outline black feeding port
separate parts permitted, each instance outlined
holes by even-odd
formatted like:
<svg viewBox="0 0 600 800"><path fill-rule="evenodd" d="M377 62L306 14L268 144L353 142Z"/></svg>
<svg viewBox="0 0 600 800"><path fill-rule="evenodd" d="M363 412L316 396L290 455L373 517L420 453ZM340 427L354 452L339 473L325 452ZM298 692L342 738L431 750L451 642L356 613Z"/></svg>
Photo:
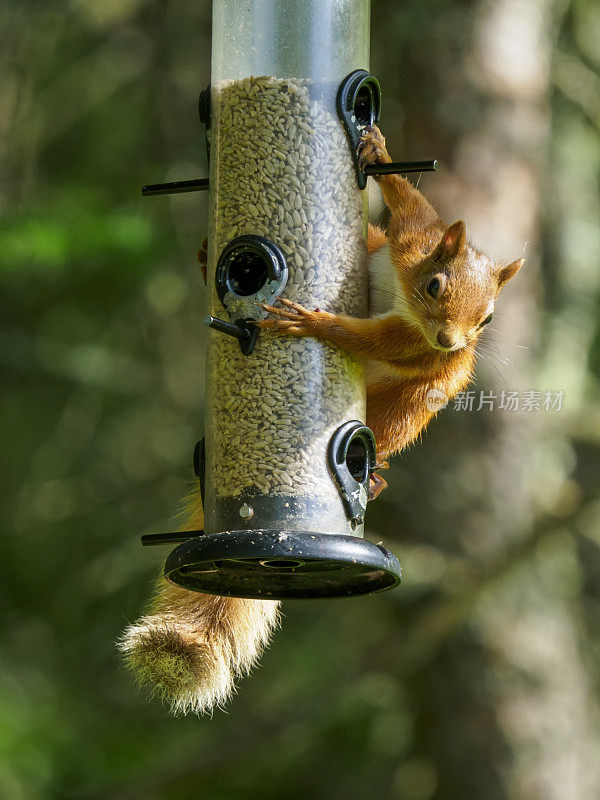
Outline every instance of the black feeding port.
<svg viewBox="0 0 600 800"><path fill-rule="evenodd" d="M249 356L253 351L259 328L254 324L257 319L266 314L260 307L262 303L271 302L280 294L287 282L288 270L285 259L280 249L271 241L258 235L248 234L235 238L223 250L216 265L215 280L217 295L228 313L231 321L222 320L210 315L205 318L206 325L221 332L238 338L242 353Z"/></svg>
<svg viewBox="0 0 600 800"><path fill-rule="evenodd" d="M219 299L226 305L226 296L230 294L237 298L257 297L268 284L273 284L273 291L266 294L263 300L271 299L275 291L274 283L283 285L287 277L287 268L284 256L276 245L264 237L248 234L232 240L223 250L217 264L215 281Z"/></svg>
<svg viewBox="0 0 600 800"><path fill-rule="evenodd" d="M346 465L350 474L354 480L361 484L365 482L369 467L369 463L366 443L362 435L357 435L350 440L346 456Z"/></svg>
<svg viewBox="0 0 600 800"><path fill-rule="evenodd" d="M342 122L348 138L357 173L357 181L360 189L364 189L366 185L366 176L359 167L357 149L362 135L366 127L375 125L379 121L381 110L381 88L377 79L365 70L355 70L344 79L339 88L337 98L337 111Z"/></svg>
<svg viewBox="0 0 600 800"><path fill-rule="evenodd" d="M352 420L341 425L331 437L328 448L328 465L338 489L348 517L354 526L361 523L365 513L370 475L376 464L376 454L375 441L372 431L360 421Z"/></svg>
<svg viewBox="0 0 600 800"><path fill-rule="evenodd" d="M229 291L236 295L245 297L258 293L264 286L268 278L268 265L265 261L264 254L241 247L229 259L226 280Z"/></svg>

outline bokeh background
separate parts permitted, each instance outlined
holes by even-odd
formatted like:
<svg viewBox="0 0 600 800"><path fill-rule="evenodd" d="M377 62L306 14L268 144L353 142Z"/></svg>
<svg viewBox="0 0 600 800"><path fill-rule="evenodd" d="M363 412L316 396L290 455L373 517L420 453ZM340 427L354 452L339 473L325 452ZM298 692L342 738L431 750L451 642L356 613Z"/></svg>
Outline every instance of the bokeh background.
<svg viewBox="0 0 600 800"><path fill-rule="evenodd" d="M474 243L507 262L526 252L527 266L506 290L482 349L475 391L564 391L561 411L459 411L450 406L432 426L421 444L394 461L389 490L369 509L368 535L398 553L406 576L398 590L367 599L285 603L285 623L258 670L244 681L225 714L177 719L136 691L120 668L113 643L126 623L138 615L159 565L160 551L140 547L139 533L169 530L192 478L192 449L203 427L203 291L195 253L208 227L205 195L141 199L141 184L206 175L206 156L197 114L197 94L210 80L210 2L203 0L9 0L0 8L1 270L3 304L1 445L3 642L0 657L0 795L8 800L59 798L241 798L390 798L405 800L596 800L600 795L600 718L598 700L600 641L600 206L600 5L587 0L372 0L372 68L384 85L383 129L395 158L439 158L442 169L419 184L448 220L465 217Z"/></svg>

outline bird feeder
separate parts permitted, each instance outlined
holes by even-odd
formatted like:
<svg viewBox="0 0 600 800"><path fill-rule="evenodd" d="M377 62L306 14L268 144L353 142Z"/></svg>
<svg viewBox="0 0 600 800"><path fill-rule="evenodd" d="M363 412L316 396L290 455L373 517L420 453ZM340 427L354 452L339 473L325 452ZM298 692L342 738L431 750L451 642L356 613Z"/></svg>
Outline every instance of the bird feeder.
<svg viewBox="0 0 600 800"><path fill-rule="evenodd" d="M364 423L366 384L364 365L354 357L315 339L280 336L258 328L256 323L267 314L261 305L283 297L311 308L360 317L367 316L366 211L366 175L358 164L357 147L363 129L379 120L381 94L378 81L369 72L369 0L213 0L212 85L202 94L200 107L210 149L210 179L144 187L144 194L211 188L207 282L207 326L205 439L197 446L194 459L204 504L205 530L145 537L146 543L181 542L166 559L165 576L186 589L222 595L253 598L328 597L358 595L391 588L401 580L399 563L389 551L362 538L370 477L376 465L374 436ZM435 168L423 163L385 165L386 172Z"/></svg>

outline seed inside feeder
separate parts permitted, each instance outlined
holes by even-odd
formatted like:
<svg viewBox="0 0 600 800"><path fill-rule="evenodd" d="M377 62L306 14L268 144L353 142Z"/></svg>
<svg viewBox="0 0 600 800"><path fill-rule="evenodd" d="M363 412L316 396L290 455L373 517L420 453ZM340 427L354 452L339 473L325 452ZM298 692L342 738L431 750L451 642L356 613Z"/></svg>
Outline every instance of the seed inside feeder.
<svg viewBox="0 0 600 800"><path fill-rule="evenodd" d="M275 243L285 255L290 272L283 296L310 308L357 316L367 315L365 197L357 188L353 161L335 109L335 87L323 87L310 82L262 77L213 83L213 137L211 145L211 185L216 186L211 243L208 313L218 317L225 313L214 288L214 264L227 244L242 234L258 234ZM264 514L257 497L279 497L287 529L350 533L336 487L328 471L326 455L329 439L340 424L352 419L365 420L365 381L363 364L350 355L310 338L296 339L261 331L251 357L243 355L236 340L217 333L209 334L207 386L208 417L212 422L207 434L207 528L220 531L220 509L244 502L253 507L257 524ZM253 293L247 281L252 265L241 263L232 277L241 292Z"/></svg>

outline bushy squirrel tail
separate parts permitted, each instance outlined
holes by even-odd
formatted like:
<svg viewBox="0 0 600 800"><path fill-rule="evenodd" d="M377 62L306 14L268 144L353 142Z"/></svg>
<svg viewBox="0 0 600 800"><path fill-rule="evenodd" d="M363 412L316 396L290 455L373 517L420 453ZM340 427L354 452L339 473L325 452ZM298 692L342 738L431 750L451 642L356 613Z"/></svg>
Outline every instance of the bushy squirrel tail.
<svg viewBox="0 0 600 800"><path fill-rule="evenodd" d="M278 602L220 597L192 592L170 584L163 579L148 613L126 629L119 643L119 648L124 655L126 664L139 684L147 686L169 704L174 713L201 713L225 704L235 690L235 679L245 674L254 666L279 620Z"/></svg>
<svg viewBox="0 0 600 800"><path fill-rule="evenodd" d="M171 707L172 712L179 714L207 712L216 706L223 706L235 690L236 679L249 672L256 663L279 621L279 602L222 597L193 592L171 584L161 577L147 613L126 629L118 643L119 650L123 653L126 666L133 674L138 683L149 688ZM187 530L199 529L203 525L201 504L192 515L186 526Z"/></svg>

